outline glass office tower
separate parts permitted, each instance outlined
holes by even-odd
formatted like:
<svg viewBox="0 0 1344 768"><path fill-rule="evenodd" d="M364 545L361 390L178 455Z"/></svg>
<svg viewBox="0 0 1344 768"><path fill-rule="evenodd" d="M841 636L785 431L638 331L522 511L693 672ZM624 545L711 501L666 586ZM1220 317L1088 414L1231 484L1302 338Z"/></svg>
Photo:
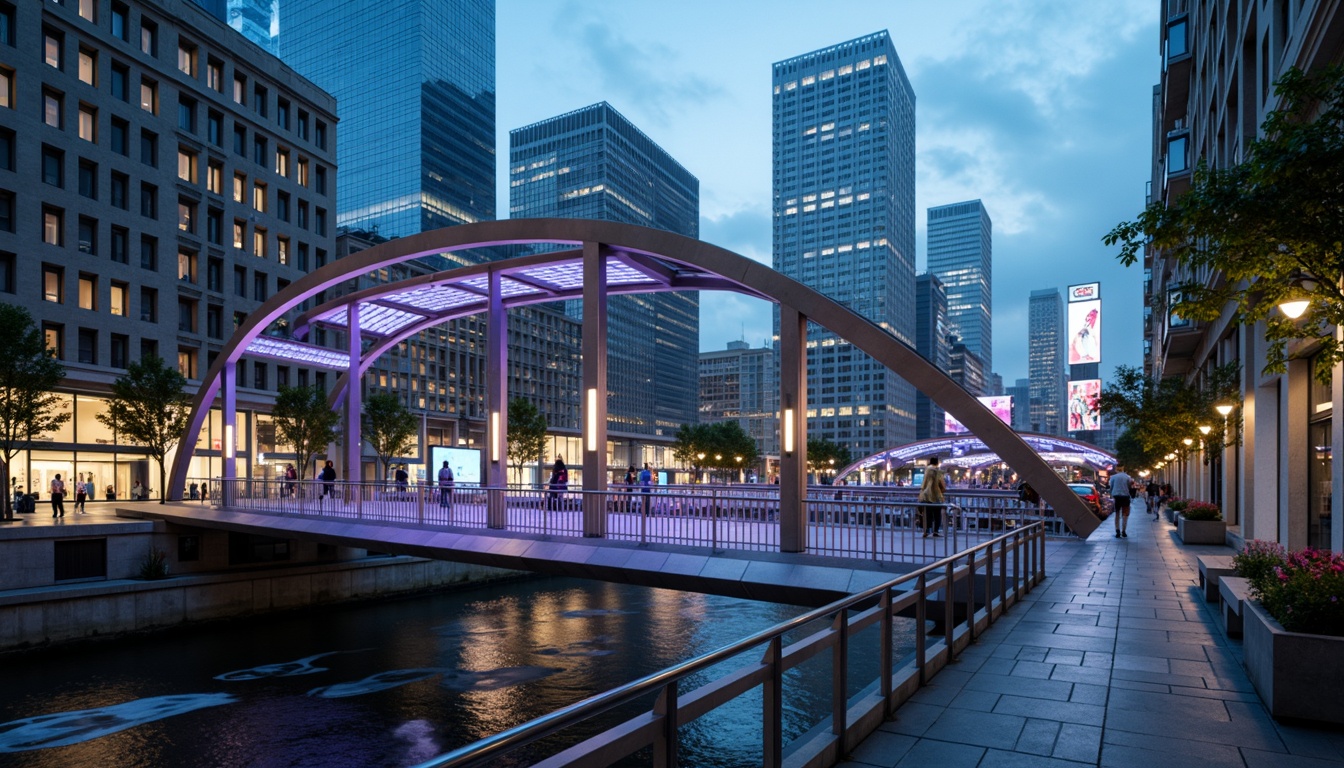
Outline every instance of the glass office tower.
<svg viewBox="0 0 1344 768"><path fill-rule="evenodd" d="M773 69L773 267L840 301L913 347L915 334L915 95L887 32L883 31L774 64ZM857 457L915 439L915 395L913 386L834 335L814 328L808 338L809 434L848 445Z"/></svg>
<svg viewBox="0 0 1344 768"><path fill-rule="evenodd" d="M699 183L683 166L606 102L510 131L510 218L561 217L617 221L662 229L693 238L698 237ZM689 292L612 297L609 303L608 359L609 419L612 432L669 437L683 424L697 422L699 341L699 293Z"/></svg>
<svg viewBox="0 0 1344 768"><path fill-rule="evenodd" d="M1029 348L1030 418L1032 431L1061 436L1065 434L1065 324L1064 303L1057 288L1033 290L1029 301Z"/></svg>
<svg viewBox="0 0 1344 768"><path fill-rule="evenodd" d="M939 278L946 290L950 331L978 358L987 377L992 370L992 222L980 200L971 200L927 209L928 271Z"/></svg>
<svg viewBox="0 0 1344 768"><path fill-rule="evenodd" d="M495 219L495 17L493 0L405 0L391 13L383 0L346 0L336 12L330 0L282 0L279 56L290 66L338 99L341 141L337 149L340 172L337 225L390 237L406 236L446 226Z"/></svg>

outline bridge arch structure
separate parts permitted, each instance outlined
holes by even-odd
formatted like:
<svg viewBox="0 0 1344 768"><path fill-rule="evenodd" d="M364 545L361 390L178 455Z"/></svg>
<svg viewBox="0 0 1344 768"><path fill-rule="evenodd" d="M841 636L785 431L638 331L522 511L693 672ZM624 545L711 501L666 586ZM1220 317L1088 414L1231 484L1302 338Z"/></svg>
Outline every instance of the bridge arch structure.
<svg viewBox="0 0 1344 768"><path fill-rule="evenodd" d="M1097 520L1025 441L949 377L892 334L832 299L760 263L712 244L660 230L613 222L576 219L513 219L449 227L386 242L318 268L270 298L239 326L208 371L193 400L193 410L174 461L168 491L170 498L181 498L197 436L218 396L223 418L223 479L232 480L236 408L236 364L243 354L342 372L332 399L344 411L346 467L360 466L360 386L352 386L378 357L415 333L453 319L485 312L487 319L486 483L502 487L506 482L507 368L507 308L568 299L583 300L582 361L583 476L590 490L606 490L606 378L607 296L619 294L695 290L727 290L775 302L780 307L780 470L781 550L796 553L806 550L806 331L808 320L828 329L900 375L956 418L1030 482L1079 535L1089 535ZM377 286L333 299L304 313L291 325L291 338L277 338L264 332L304 301L353 278L398 262L459 250L511 244L560 244L560 250L463 267ZM347 348L338 350L305 343L310 330L320 323L345 329ZM592 537L605 535L605 515L596 495L584 508L584 532Z"/></svg>
<svg viewBox="0 0 1344 768"><path fill-rule="evenodd" d="M836 483L852 474L874 469L893 470L938 455L943 464L971 469L980 469L1005 460L979 437L970 433L927 439L891 448L863 458L840 470L834 478ZM1052 465L1086 466L1094 470L1111 470L1118 462L1116 455L1089 444L1064 437L1033 433L1019 432L1019 437L1031 447L1043 460Z"/></svg>

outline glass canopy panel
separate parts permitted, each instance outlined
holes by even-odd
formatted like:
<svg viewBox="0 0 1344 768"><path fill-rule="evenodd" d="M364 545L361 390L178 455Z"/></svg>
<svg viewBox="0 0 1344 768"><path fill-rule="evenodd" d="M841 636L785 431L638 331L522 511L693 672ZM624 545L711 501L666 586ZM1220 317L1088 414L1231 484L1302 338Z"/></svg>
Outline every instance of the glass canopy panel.
<svg viewBox="0 0 1344 768"><path fill-rule="evenodd" d="M527 277L553 286L559 290L576 290L581 288L583 283L583 267L581 262L566 262L532 267L518 271Z"/></svg>
<svg viewBox="0 0 1344 768"><path fill-rule="evenodd" d="M292 361L300 364L336 370L345 370L349 368L349 356L342 352L301 343L291 340L262 336L252 340L244 352L250 355Z"/></svg>
<svg viewBox="0 0 1344 768"><path fill-rule="evenodd" d="M543 293L542 289L505 277L501 277L501 297L506 298L532 294ZM489 275L478 275L460 281L460 284L467 285L483 292L488 292L489 284Z"/></svg>
<svg viewBox="0 0 1344 768"><path fill-rule="evenodd" d="M478 294L459 290L448 286L430 286L400 293L392 294L383 297L384 301L398 304L430 312L441 312L484 301L483 297Z"/></svg>
<svg viewBox="0 0 1344 768"><path fill-rule="evenodd" d="M635 284L660 282L648 275L620 261L611 260L607 261L607 280L609 285L620 284Z"/></svg>
<svg viewBox="0 0 1344 768"><path fill-rule="evenodd" d="M360 332L385 336L393 334L397 331L425 319L423 315L374 304L361 303L359 311Z"/></svg>

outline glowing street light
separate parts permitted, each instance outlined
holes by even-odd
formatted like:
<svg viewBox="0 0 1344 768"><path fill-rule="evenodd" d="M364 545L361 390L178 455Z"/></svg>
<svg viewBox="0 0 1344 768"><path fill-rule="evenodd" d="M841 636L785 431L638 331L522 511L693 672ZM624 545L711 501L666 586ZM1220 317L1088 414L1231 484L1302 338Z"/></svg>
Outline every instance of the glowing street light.
<svg viewBox="0 0 1344 768"><path fill-rule="evenodd" d="M1289 288L1283 299L1279 302L1278 307L1283 314L1290 319L1296 320L1302 316L1310 306L1311 296L1318 284L1316 280L1305 272L1297 271L1291 277L1289 281Z"/></svg>
<svg viewBox="0 0 1344 768"><path fill-rule="evenodd" d="M1209 435L1212 429L1211 425L1199 425L1198 428L1202 435Z"/></svg>
<svg viewBox="0 0 1344 768"><path fill-rule="evenodd" d="M1234 408L1234 404L1225 402L1223 403L1219 403L1215 405L1215 410L1226 419L1228 417Z"/></svg>
<svg viewBox="0 0 1344 768"><path fill-rule="evenodd" d="M1182 443L1188 447L1192 445L1194 441L1193 438L1187 437L1182 439Z"/></svg>

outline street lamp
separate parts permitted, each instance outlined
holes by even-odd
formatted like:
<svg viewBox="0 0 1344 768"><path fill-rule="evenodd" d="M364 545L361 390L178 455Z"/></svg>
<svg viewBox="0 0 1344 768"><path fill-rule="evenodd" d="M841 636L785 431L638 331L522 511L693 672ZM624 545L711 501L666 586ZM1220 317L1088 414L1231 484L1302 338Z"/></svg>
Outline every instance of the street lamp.
<svg viewBox="0 0 1344 768"><path fill-rule="evenodd" d="M697 463L696 467L697 473L697 482L703 482L703 477L701 474L701 470L706 453L702 452L696 453L697 459Z"/></svg>
<svg viewBox="0 0 1344 768"><path fill-rule="evenodd" d="M1199 431L1206 436L1210 434L1212 427L1208 425L1203 424L1198 426Z"/></svg>
<svg viewBox="0 0 1344 768"><path fill-rule="evenodd" d="M1192 446L1194 441L1193 438L1187 437L1182 439L1182 443L1187 447Z"/></svg>
<svg viewBox="0 0 1344 768"><path fill-rule="evenodd" d="M741 464L743 457L737 454L734 458L737 468L737 476L738 482L742 482L741 469Z"/></svg>
<svg viewBox="0 0 1344 768"><path fill-rule="evenodd" d="M1227 418L1235 407L1232 403L1222 402L1215 405L1215 409L1222 417Z"/></svg>
<svg viewBox="0 0 1344 768"><path fill-rule="evenodd" d="M1302 271L1295 271L1289 279L1289 288L1277 306L1283 314L1290 319L1295 320L1301 317L1310 306L1311 296L1318 284L1315 278Z"/></svg>

